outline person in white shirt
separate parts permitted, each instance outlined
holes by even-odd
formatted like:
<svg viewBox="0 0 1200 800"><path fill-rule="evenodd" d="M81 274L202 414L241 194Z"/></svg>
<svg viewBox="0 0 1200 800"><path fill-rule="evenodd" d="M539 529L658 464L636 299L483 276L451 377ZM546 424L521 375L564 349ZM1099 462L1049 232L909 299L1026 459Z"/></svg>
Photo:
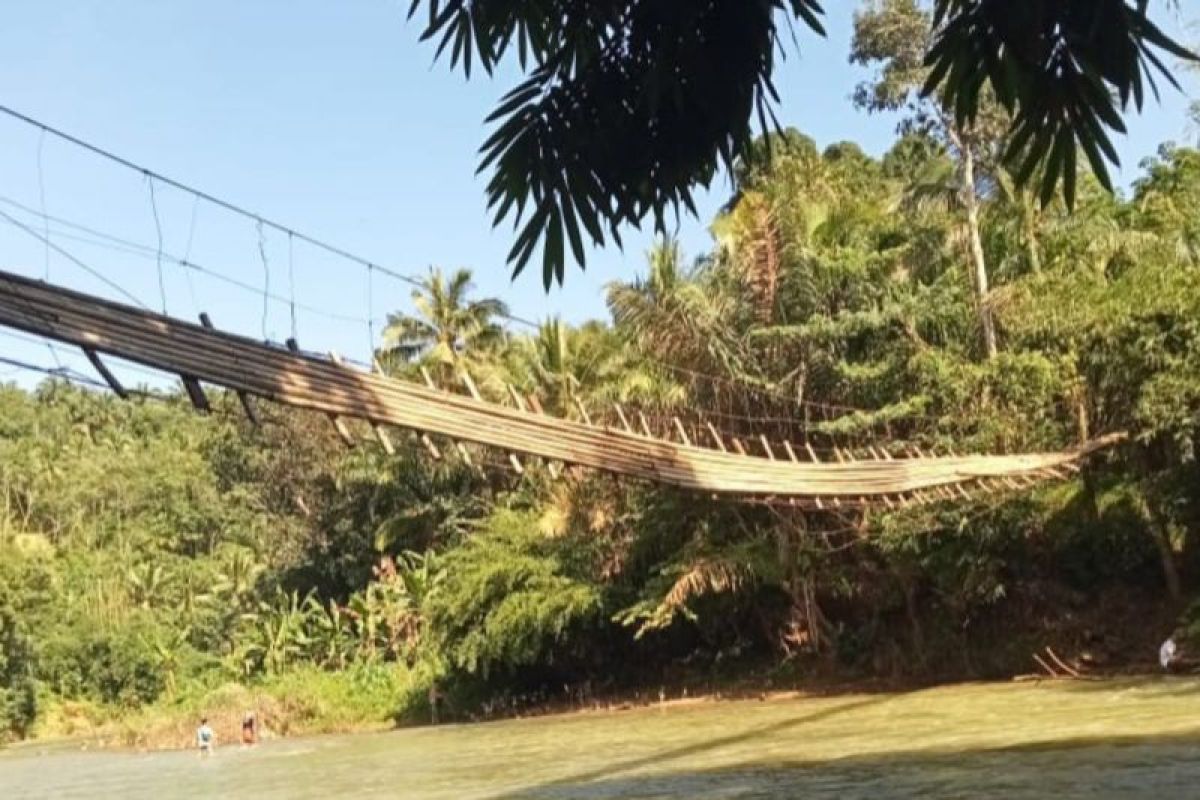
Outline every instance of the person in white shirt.
<svg viewBox="0 0 1200 800"><path fill-rule="evenodd" d="M1160 647L1159 652L1159 661L1162 669L1169 670L1177 655L1178 649L1173 637L1164 641Z"/></svg>
<svg viewBox="0 0 1200 800"><path fill-rule="evenodd" d="M201 723L196 732L196 741L201 757L208 757L215 747L216 738L215 733L208 723L207 718L202 718Z"/></svg>

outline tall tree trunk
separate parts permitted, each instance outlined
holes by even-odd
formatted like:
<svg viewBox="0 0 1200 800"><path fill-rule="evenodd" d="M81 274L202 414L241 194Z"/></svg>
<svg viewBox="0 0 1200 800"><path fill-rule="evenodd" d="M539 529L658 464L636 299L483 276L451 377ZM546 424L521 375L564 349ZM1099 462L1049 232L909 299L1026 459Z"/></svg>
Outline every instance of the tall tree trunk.
<svg viewBox="0 0 1200 800"><path fill-rule="evenodd" d="M1172 600L1178 601L1182 596L1181 581L1175 559L1175 554L1170 542L1170 531L1168 521L1155 509L1153 497L1145 494L1143 489L1138 499L1138 509L1159 553L1165 585Z"/></svg>
<svg viewBox="0 0 1200 800"><path fill-rule="evenodd" d="M986 356L990 360L997 355L998 349L994 318L990 302L990 288L986 261L982 242L979 215L979 200L976 190L975 159L967 137L961 136L960 152L962 160L962 199L966 211L969 242L973 267L973 284L975 289Z"/></svg>
<svg viewBox="0 0 1200 800"><path fill-rule="evenodd" d="M1034 273L1040 273L1042 268L1039 243L1038 239L1039 229L1038 209L1035 205L1037 201L1023 190L1018 190L1022 216L1023 235L1025 243L1030 270Z"/></svg>

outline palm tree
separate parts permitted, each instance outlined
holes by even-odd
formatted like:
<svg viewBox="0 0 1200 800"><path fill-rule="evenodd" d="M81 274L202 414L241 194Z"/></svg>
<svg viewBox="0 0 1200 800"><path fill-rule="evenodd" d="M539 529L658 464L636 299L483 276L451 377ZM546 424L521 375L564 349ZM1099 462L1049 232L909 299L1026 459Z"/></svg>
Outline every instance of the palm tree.
<svg viewBox="0 0 1200 800"><path fill-rule="evenodd" d="M648 252L649 274L630 283L615 282L608 286L607 301L616 329L645 353L661 360L693 368L710 369L715 367L726 373L738 358L738 347L729 325L736 306L718 287L705 285L698 274L685 268L680 248L675 240L665 239Z"/></svg>
<svg viewBox="0 0 1200 800"><path fill-rule="evenodd" d="M578 405L611 401L630 401L662 406L681 401L684 393L678 383L661 374L624 347L620 337L610 328L598 322L589 322L577 327L567 325L555 317L543 323L535 337L518 340L513 350L509 370L526 389L537 392L546 408L563 417L578 416Z"/></svg>
<svg viewBox="0 0 1200 800"><path fill-rule="evenodd" d="M460 269L447 276L439 268L430 268L429 274L412 294L415 314L398 313L389 315L380 352L381 360L394 370L407 365L427 366L443 387L452 384L468 358L493 348L503 340L503 329L495 320L509 313L506 305L497 298L469 299L473 286L470 270Z"/></svg>

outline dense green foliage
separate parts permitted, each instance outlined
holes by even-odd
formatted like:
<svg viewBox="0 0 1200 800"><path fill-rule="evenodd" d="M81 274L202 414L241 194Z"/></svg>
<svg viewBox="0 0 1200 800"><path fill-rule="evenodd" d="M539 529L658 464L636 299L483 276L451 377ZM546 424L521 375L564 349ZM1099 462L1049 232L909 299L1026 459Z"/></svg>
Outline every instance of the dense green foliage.
<svg viewBox="0 0 1200 800"><path fill-rule="evenodd" d="M662 436L710 437L708 423L755 454L786 440L826 458L948 449L1011 452L1065 447L1098 434L1127 430L1132 439L1056 486L878 513L739 505L524 459L521 475L505 469L504 454L412 437L397 439L395 456L373 445L341 449L326 419L274 408L258 430L239 417L236 398L216 396L216 413L200 418L175 394L128 403L49 381L33 392L0 389L0 732L24 735L38 698L53 718L71 703L134 716L198 711L222 697L301 708L304 716L426 718L431 700L450 716L486 713L518 703L770 671L773 680L874 675L929 678L1000 675L1030 668L1029 654L1049 642L1097 661L1149 661L1155 637L1168 633L1196 584L1200 538L1200 152L1164 147L1125 199L1112 197L1091 177L1081 179L1076 212L1031 206L998 164L981 158L974 223L955 202L935 202L929 176L959 170L965 154L929 129L913 129L880 159L847 142L822 149L794 130L759 145L738 163L736 192L713 226L715 249L691 263L668 241L651 254L647 276L608 288L613 322L570 326L553 319L526 336L499 329L496 301L471 297L468 274L431 273L413 315L393 315L379 355L389 371L464 393L463 371L490 400L619 424L613 407ZM990 289L973 284L972 225L992 279ZM980 334L982 304L994 323L995 352Z"/></svg>

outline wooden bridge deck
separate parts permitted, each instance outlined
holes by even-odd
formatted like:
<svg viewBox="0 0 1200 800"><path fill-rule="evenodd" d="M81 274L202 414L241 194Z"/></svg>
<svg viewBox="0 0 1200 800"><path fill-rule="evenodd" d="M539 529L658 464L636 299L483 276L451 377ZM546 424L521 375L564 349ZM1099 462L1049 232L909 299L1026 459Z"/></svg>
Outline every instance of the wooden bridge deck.
<svg viewBox="0 0 1200 800"><path fill-rule="evenodd" d="M937 456L837 463L783 460L727 452L650 437L618 428L587 424L529 412L410 383L33 280L0 271L0 324L80 347L95 354L108 354L192 379L281 403L341 417L362 419L378 426L393 426L708 493L761 499L855 501L865 498L923 498L956 486L1023 479L1050 477L1120 437L1110 436L1069 451L1018 455Z"/></svg>

